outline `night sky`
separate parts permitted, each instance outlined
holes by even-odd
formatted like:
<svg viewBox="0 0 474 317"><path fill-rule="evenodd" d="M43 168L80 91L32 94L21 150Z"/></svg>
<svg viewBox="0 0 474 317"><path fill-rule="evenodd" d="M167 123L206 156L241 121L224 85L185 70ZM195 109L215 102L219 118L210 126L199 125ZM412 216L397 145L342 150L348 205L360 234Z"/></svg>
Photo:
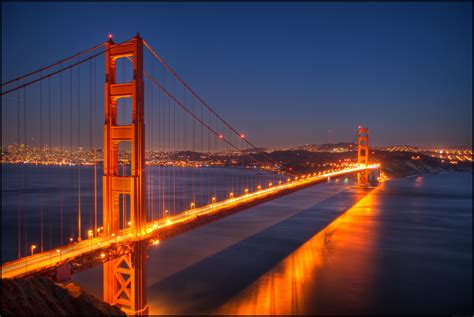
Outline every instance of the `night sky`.
<svg viewBox="0 0 474 317"><path fill-rule="evenodd" d="M169 4L161 3L88 3L78 4L2 3L2 82L85 49L103 41L111 32L117 42L127 39L139 32L205 100L257 145L266 146L300 145L306 143L325 143L331 129L333 142L351 142L358 124L368 125L372 146L408 144L426 146L470 145L472 141L472 3L356 3L352 4L298 3Z"/></svg>

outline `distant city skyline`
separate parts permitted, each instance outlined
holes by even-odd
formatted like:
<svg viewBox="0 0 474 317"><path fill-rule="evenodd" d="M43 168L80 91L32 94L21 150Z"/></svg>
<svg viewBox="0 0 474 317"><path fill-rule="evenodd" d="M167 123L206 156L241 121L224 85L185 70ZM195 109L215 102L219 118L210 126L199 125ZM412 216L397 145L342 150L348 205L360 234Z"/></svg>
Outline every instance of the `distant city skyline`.
<svg viewBox="0 0 474 317"><path fill-rule="evenodd" d="M225 118L259 147L286 147L327 143L329 129L332 143L353 141L357 125L369 126L371 146L410 145L426 147L472 146L472 3L262 3L258 4L248 3L175 3L2 3L2 83L105 40L110 32L118 42L127 39L139 32L152 46L157 48L178 73ZM15 96L2 97L2 112L12 111L16 105ZM7 138L12 123L2 121L5 146L12 141ZM90 131L86 123L80 137L88 141ZM98 89L102 89L103 68L98 68Z"/></svg>

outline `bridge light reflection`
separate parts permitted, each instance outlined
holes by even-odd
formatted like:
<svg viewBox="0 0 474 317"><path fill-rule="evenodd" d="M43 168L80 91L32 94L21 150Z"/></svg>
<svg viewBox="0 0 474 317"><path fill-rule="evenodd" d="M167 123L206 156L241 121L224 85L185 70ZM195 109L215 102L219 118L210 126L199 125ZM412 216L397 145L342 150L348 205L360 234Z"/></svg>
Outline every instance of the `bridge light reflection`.
<svg viewBox="0 0 474 317"><path fill-rule="evenodd" d="M377 189L375 189L328 225L328 226L308 240L277 265L250 284L245 290L233 297L215 311L216 314L241 315L296 315L307 309L309 303L315 303L315 307L323 301L328 294L354 294L347 290L344 283L335 283L330 286L328 281L336 280L341 276L346 276L354 270L362 273L367 277L362 279L362 287L369 291L372 281L370 270L373 266L375 251L376 253L377 222L368 220L378 208L372 208L378 204ZM313 290L324 286L331 288L319 298L315 298ZM351 265L347 266L347 247L355 248L357 252L352 252ZM353 280L359 281L361 277L353 277ZM358 228L357 234L353 234L354 228ZM317 309L314 314L322 314ZM356 296L364 296L363 293Z"/></svg>

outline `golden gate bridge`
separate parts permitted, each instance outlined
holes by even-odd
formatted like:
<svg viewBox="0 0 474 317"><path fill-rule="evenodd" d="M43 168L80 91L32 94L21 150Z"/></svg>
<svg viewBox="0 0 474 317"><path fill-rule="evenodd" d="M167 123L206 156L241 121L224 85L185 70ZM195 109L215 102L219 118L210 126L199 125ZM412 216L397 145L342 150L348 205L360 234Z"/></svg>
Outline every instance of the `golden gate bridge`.
<svg viewBox="0 0 474 317"><path fill-rule="evenodd" d="M96 265L103 265L104 300L119 307L128 314L142 315L149 313L146 301L146 249L166 239L252 206L336 177L356 173L359 185L366 186L369 181L369 172L379 169L379 164L369 164L368 128L359 127L357 133L357 163L328 170L309 173L297 173L258 149L244 134L230 125L183 80L146 41L138 35L126 41L116 44L110 36L107 41L30 73L2 83L2 101L3 125L9 127L3 142L16 145L11 162L23 163L11 176L15 185L16 205L7 211L16 213L17 259L2 263L2 278L42 275L58 280L69 279L71 275ZM245 170L269 171L232 174L220 182L202 170L207 166L250 167ZM35 178L28 164L44 164L47 171L46 187L37 189L33 194L30 187ZM98 89L98 67L105 68L105 81L103 89ZM93 194L85 195L86 188ZM53 165L63 165L59 170ZM39 214L29 212L37 209Z"/></svg>

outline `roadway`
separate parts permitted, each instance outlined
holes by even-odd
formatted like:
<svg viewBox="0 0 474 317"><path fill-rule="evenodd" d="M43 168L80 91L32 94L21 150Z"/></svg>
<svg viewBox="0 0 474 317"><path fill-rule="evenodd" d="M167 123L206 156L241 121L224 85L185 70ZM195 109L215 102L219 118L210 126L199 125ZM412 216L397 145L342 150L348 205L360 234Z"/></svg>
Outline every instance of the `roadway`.
<svg viewBox="0 0 474 317"><path fill-rule="evenodd" d="M108 237L102 236L92 237L88 239L66 245L53 250L49 250L18 259L10 262L3 263L1 268L2 278L11 278L33 273L37 271L41 271L67 262L86 253L109 247L114 243L150 239L155 231L179 223L188 222L200 216L214 214L227 210L232 207L236 207L260 200L264 200L268 196L291 189L304 188L312 183L316 183L328 178L354 173L366 169L376 169L380 167L379 163L366 166L358 166L330 172L318 174L310 174L291 181L274 185L267 188L248 193L217 202L212 203L202 207L193 208L176 215L167 217L147 224L141 234L135 237L132 234L130 229L125 229L116 234Z"/></svg>

